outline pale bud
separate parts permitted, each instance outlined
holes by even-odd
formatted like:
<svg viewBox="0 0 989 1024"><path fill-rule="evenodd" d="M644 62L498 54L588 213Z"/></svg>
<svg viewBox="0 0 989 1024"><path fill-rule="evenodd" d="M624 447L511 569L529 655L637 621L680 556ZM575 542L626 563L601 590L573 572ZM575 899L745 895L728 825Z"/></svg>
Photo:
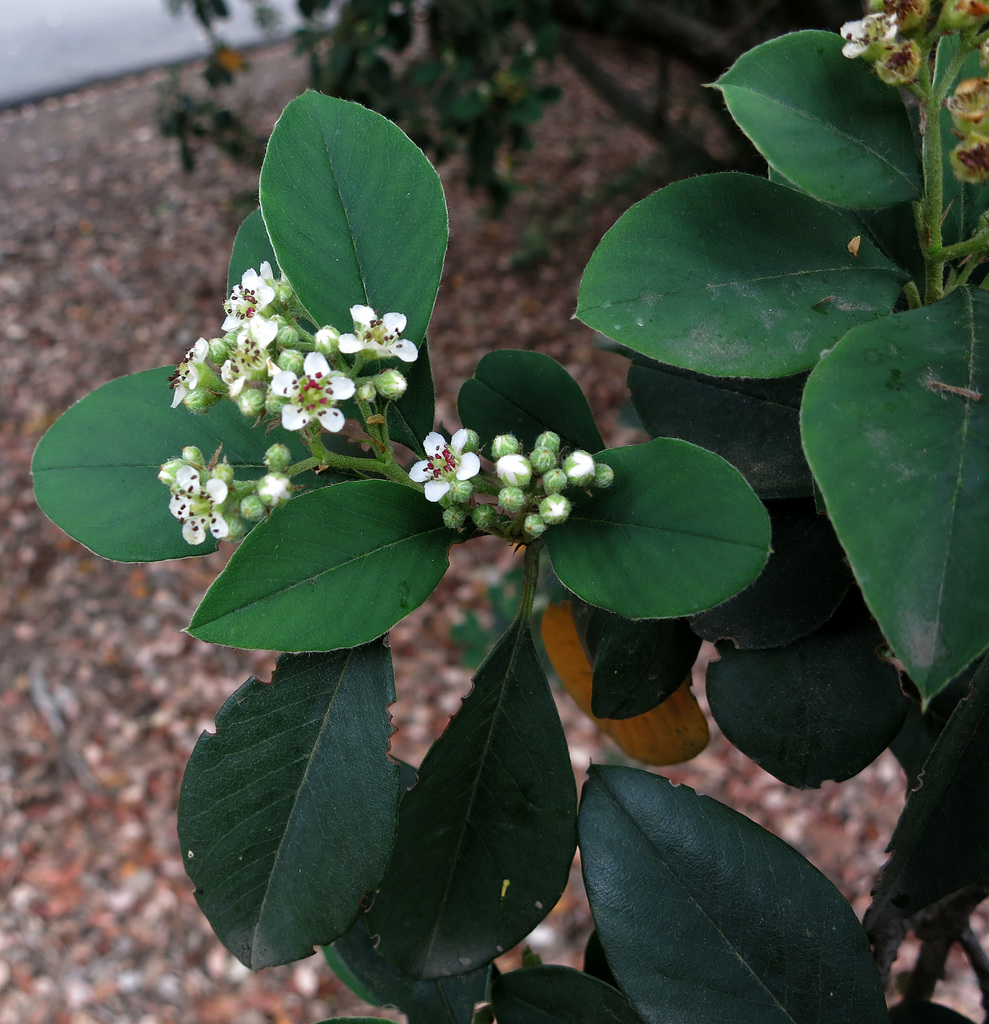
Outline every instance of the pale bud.
<svg viewBox="0 0 989 1024"><path fill-rule="evenodd" d="M530 454L529 459L534 473L541 475L556 467L558 459L558 454L546 447L537 446Z"/></svg>
<svg viewBox="0 0 989 1024"><path fill-rule="evenodd" d="M444 525L451 529L458 530L462 529L466 521L466 512L462 507L456 506L452 506L445 509L443 513L443 519Z"/></svg>
<svg viewBox="0 0 989 1024"><path fill-rule="evenodd" d="M477 527L481 529L487 529L494 525L498 518L496 509L491 504L479 504L471 512L472 518Z"/></svg>
<svg viewBox="0 0 989 1024"><path fill-rule="evenodd" d="M501 457L497 461L495 469L500 480L507 485L524 488L531 482L533 468L529 460L520 454L509 454Z"/></svg>
<svg viewBox="0 0 989 1024"><path fill-rule="evenodd" d="M551 431L547 431L540 434L537 438L535 444L535 448L546 448L558 456L560 449L560 436L556 433Z"/></svg>
<svg viewBox="0 0 989 1024"><path fill-rule="evenodd" d="M566 473L562 468L555 468L548 471L543 475L542 482L542 487L546 494L559 494L571 483Z"/></svg>
<svg viewBox="0 0 989 1024"><path fill-rule="evenodd" d="M234 469L228 462L223 462L214 467L211 473L211 477L220 480L229 487L234 483Z"/></svg>
<svg viewBox="0 0 989 1024"><path fill-rule="evenodd" d="M512 434L498 435L493 441L491 447L491 453L494 460L500 459L505 456L520 453L521 447L519 442Z"/></svg>
<svg viewBox="0 0 989 1024"><path fill-rule="evenodd" d="M525 533L533 537L537 537L544 533L547 528L547 524L539 514L533 513L525 517L524 526Z"/></svg>
<svg viewBox="0 0 989 1024"><path fill-rule="evenodd" d="M571 503L566 497L560 494L553 494L546 497L541 501L538 508L539 514L547 525L556 525L565 521L569 516L571 509Z"/></svg>
<svg viewBox="0 0 989 1024"><path fill-rule="evenodd" d="M292 349L286 349L279 353L276 360L276 364L280 370L288 371L298 376L303 375L305 357L302 352Z"/></svg>
<svg viewBox="0 0 989 1024"><path fill-rule="evenodd" d="M261 499L257 494L252 494L244 497L240 504L240 515L246 519L255 522L264 518L266 511L265 505Z"/></svg>
<svg viewBox="0 0 989 1024"><path fill-rule="evenodd" d="M334 354L338 351L338 344L340 333L335 328L327 326L320 329L316 334L314 339L316 350L328 356Z"/></svg>
<svg viewBox="0 0 989 1024"><path fill-rule="evenodd" d="M191 412L198 414L204 413L208 411L219 401L221 396L210 391L200 388L196 388L187 392L183 398L181 404Z"/></svg>
<svg viewBox="0 0 989 1024"><path fill-rule="evenodd" d="M570 482L578 486L586 486L594 479L595 465L592 455L582 450L575 450L563 462L562 467Z"/></svg>
<svg viewBox="0 0 989 1024"><path fill-rule="evenodd" d="M291 348L298 344L300 337L300 332L294 325L284 320L281 324L275 338L275 344L281 348Z"/></svg>
<svg viewBox="0 0 989 1024"><path fill-rule="evenodd" d="M594 473L593 486L604 489L610 487L614 480L614 472L612 468L605 464L595 462L595 469Z"/></svg>
<svg viewBox="0 0 989 1024"><path fill-rule="evenodd" d="M448 493L451 502L461 504L468 502L473 494L473 485L471 480L455 480L450 481L450 489Z"/></svg>
<svg viewBox="0 0 989 1024"><path fill-rule="evenodd" d="M264 462L267 468L273 472L281 472L288 468L292 461L292 455L288 447L282 444L274 444L267 449L264 456Z"/></svg>
<svg viewBox="0 0 989 1024"><path fill-rule="evenodd" d="M202 453L198 447L192 446L187 446L182 448L182 458L185 462L198 468L204 468L206 463Z"/></svg>
<svg viewBox="0 0 989 1024"><path fill-rule="evenodd" d="M526 495L520 488L513 486L506 486L499 491L498 498L499 503L506 513L514 514L522 510L526 505L528 500Z"/></svg>
<svg viewBox="0 0 989 1024"><path fill-rule="evenodd" d="M241 413L245 416L251 418L259 416L265 412L266 404L266 391L254 388L245 388L237 397L236 402Z"/></svg>
<svg viewBox="0 0 989 1024"><path fill-rule="evenodd" d="M386 400L393 401L398 399L407 391L408 383L403 374L396 369L388 369L376 375L372 380L373 385L379 395Z"/></svg>
<svg viewBox="0 0 989 1024"><path fill-rule="evenodd" d="M369 403L374 402L377 397L377 392L374 383L370 380L366 380L358 386L356 393L357 400L362 402Z"/></svg>
<svg viewBox="0 0 989 1024"><path fill-rule="evenodd" d="M185 459L181 458L175 458L167 461L161 465L157 478L171 488L175 484L177 471L187 464Z"/></svg>

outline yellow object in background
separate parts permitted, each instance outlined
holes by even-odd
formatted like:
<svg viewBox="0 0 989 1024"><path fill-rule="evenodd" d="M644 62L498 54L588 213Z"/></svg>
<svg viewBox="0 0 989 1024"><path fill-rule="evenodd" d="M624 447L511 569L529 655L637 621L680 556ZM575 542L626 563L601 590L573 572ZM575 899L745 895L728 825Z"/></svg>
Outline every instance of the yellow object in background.
<svg viewBox="0 0 989 1024"><path fill-rule="evenodd" d="M591 710L592 669L579 638L569 602L548 605L543 615L541 627L542 640L554 669L581 710L630 757L643 763L657 766L673 764L691 759L703 750L709 739L708 723L690 688L690 675L670 697L648 712L628 719L608 719L595 717Z"/></svg>

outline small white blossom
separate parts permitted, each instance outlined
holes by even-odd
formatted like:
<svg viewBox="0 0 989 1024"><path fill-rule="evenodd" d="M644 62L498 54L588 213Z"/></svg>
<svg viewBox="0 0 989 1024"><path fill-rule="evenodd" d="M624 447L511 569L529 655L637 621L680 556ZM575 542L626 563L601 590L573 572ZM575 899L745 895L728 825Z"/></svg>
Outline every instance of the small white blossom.
<svg viewBox="0 0 989 1024"><path fill-rule="evenodd" d="M182 536L190 545L198 545L204 542L208 531L218 540L228 536L230 528L220 509L228 495L228 486L223 480L213 477L202 483L202 474L194 467L185 464L175 472L169 509L170 513L182 523Z"/></svg>
<svg viewBox="0 0 989 1024"><path fill-rule="evenodd" d="M271 507L276 507L285 503L292 497L293 490L290 478L282 473L268 473L261 480L258 486L257 493L265 505Z"/></svg>
<svg viewBox="0 0 989 1024"><path fill-rule="evenodd" d="M335 402L352 397L355 391L354 381L342 374L332 371L325 357L319 351L306 354L301 377L290 371L277 371L271 379L271 389L273 393L289 400L281 409L282 425L287 430L300 430L316 419L326 431L338 432L346 422L343 413L335 407Z"/></svg>
<svg viewBox="0 0 989 1024"><path fill-rule="evenodd" d="M890 44L897 38L897 21L895 13L874 13L866 15L863 19L842 24L840 35L847 41L841 50L844 57L855 58L863 55L875 45Z"/></svg>
<svg viewBox="0 0 989 1024"><path fill-rule="evenodd" d="M248 381L266 380L269 374L268 363L268 348L278 332L278 325L273 321L257 316L237 334L235 349L221 368L221 379L228 385L230 398L236 399Z"/></svg>
<svg viewBox="0 0 989 1024"><path fill-rule="evenodd" d="M380 358L396 357L409 364L417 359L418 353L414 343L401 337L408 319L402 314L394 312L386 313L381 317L370 307L356 304L349 310L354 322L354 333L340 334L337 344L340 351L347 354L368 351Z"/></svg>
<svg viewBox="0 0 989 1024"><path fill-rule="evenodd" d="M532 465L526 457L520 454L507 454L498 459L495 468L497 475L502 482L510 486L527 487L532 477Z"/></svg>
<svg viewBox="0 0 989 1024"><path fill-rule="evenodd" d="M243 273L240 285L233 287L230 298L224 304L227 315L222 326L223 331L229 331L242 326L271 304L276 296L271 265L266 261L260 265L260 272L250 269Z"/></svg>
<svg viewBox="0 0 989 1024"><path fill-rule="evenodd" d="M594 479L595 463L593 457L584 450L575 450L562 462L562 468L570 482L579 486L585 486Z"/></svg>
<svg viewBox="0 0 989 1024"><path fill-rule="evenodd" d="M480 472L480 458L475 452L464 452L464 445L471 439L468 429L462 428L453 435L449 445L441 433L433 431L426 435L424 446L427 458L414 464L409 471L410 480L425 484L425 496L429 501L437 502L451 489L451 480L469 480Z"/></svg>
<svg viewBox="0 0 989 1024"><path fill-rule="evenodd" d="M208 357L209 343L201 336L194 345L187 353L183 361L179 363L175 373L170 379L174 393L171 407L176 408L184 400L187 395L198 387L200 380L200 371L197 364L201 364Z"/></svg>

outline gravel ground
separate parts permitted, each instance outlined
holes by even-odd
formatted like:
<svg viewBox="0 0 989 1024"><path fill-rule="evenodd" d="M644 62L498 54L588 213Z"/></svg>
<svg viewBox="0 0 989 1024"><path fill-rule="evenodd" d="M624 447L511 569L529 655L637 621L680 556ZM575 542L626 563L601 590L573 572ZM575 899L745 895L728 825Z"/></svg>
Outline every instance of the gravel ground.
<svg viewBox="0 0 989 1024"><path fill-rule="evenodd" d="M193 174L179 172L174 148L156 134L153 111L164 73L152 73L0 114L0 366L0 562L4 584L0 592L0 893L0 1024L296 1024L366 1010L321 965L319 957L252 976L222 948L198 912L177 849L173 818L183 766L198 736L229 693L251 674L270 678L274 654L210 648L181 632L225 554L136 567L102 561L60 533L33 505L29 474L30 453L46 427L73 401L112 377L177 360L200 334L211 334L219 321L229 247L256 185L256 173L205 149ZM492 348L536 348L559 359L585 388L610 444L628 439L617 418L625 396L623 359L594 348L591 332L571 319L581 270L600 235L625 208L661 183L654 164L620 197L602 198L610 176L650 157L652 144L626 129L562 67L556 71L566 96L539 128L537 146L519 165L527 187L500 222L480 218L481 199L467 194L456 162L441 168L451 207L452 243L430 339L442 421L455 425L455 393L482 353ZM903 773L888 754L851 782L804 794L781 785L730 747L716 732L704 754L666 773L751 815L810 857L861 910L903 800ZM482 542L457 551L454 566L434 598L392 632L398 690L396 751L416 761L470 687L451 629L468 610L487 616L488 592L511 566L512 553ZM301 83L284 47L254 53L247 90L254 123L268 126ZM529 942L549 961L576 964L590 926L578 881ZM579 779L590 758L618 758L564 696L559 698ZM960 958L951 958L943 1000L975 1017L979 999ZM514 257L542 244L549 258L518 267Z"/></svg>

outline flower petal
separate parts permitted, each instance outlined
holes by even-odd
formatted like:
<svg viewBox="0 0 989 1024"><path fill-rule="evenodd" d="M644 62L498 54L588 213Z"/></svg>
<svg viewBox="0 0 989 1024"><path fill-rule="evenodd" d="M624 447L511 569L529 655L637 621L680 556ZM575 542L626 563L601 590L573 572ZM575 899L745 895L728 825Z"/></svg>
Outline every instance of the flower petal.
<svg viewBox="0 0 989 1024"><path fill-rule="evenodd" d="M352 333L347 333L339 335L338 344L339 351L348 354L354 353L362 350L365 344Z"/></svg>
<svg viewBox="0 0 989 1024"><path fill-rule="evenodd" d="M215 505L220 505L226 500L228 493L228 486L223 480L213 477L205 484L205 490Z"/></svg>
<svg viewBox="0 0 989 1024"><path fill-rule="evenodd" d="M406 339L402 339L393 343L389 347L390 353L403 361L408 363L415 362L418 356L418 351L415 345Z"/></svg>
<svg viewBox="0 0 989 1024"><path fill-rule="evenodd" d="M388 312L382 318L382 323L386 333L397 338L404 332L407 322L406 316L400 313L392 312Z"/></svg>
<svg viewBox="0 0 989 1024"><path fill-rule="evenodd" d="M344 400L351 397L356 392L356 387L353 380L341 374L332 374L324 387L324 391L334 400Z"/></svg>
<svg viewBox="0 0 989 1024"><path fill-rule="evenodd" d="M317 417L323 428L330 432L337 432L345 425L345 417L341 411L334 407L320 409L317 413Z"/></svg>
<svg viewBox="0 0 989 1024"><path fill-rule="evenodd" d="M365 305L355 305L350 308L350 314L355 324L367 329L376 317L376 313L374 309Z"/></svg>
<svg viewBox="0 0 989 1024"><path fill-rule="evenodd" d="M424 488L425 496L430 502L438 502L450 489L450 482L440 479L427 481Z"/></svg>
<svg viewBox="0 0 989 1024"><path fill-rule="evenodd" d="M479 456L475 453L469 452L463 454L461 458L460 465L456 473L457 479L462 480L470 479L479 473L481 466Z"/></svg>
<svg viewBox="0 0 989 1024"><path fill-rule="evenodd" d="M461 427L452 436L450 444L451 449L458 455L462 453L464 446L467 442L469 436L469 432L467 428Z"/></svg>
<svg viewBox="0 0 989 1024"><path fill-rule="evenodd" d="M320 352L312 351L307 354L304 360L303 369L307 376L314 377L325 377L330 374L331 369L324 355Z"/></svg>
<svg viewBox="0 0 989 1024"><path fill-rule="evenodd" d="M425 452L431 455L438 455L446 445L446 441L442 434L432 431L426 435L423 443Z"/></svg>
<svg viewBox="0 0 989 1024"><path fill-rule="evenodd" d="M422 460L414 464L409 470L408 476L415 482L424 483L432 478L432 463L428 460Z"/></svg>
<svg viewBox="0 0 989 1024"><path fill-rule="evenodd" d="M292 397L298 394L299 388L299 381L296 375L290 371L278 371L272 378L271 383L271 390L277 395L284 397Z"/></svg>
<svg viewBox="0 0 989 1024"><path fill-rule="evenodd" d="M292 431L301 429L309 424L311 418L308 413L293 405L285 405L281 411L282 425L284 429Z"/></svg>

